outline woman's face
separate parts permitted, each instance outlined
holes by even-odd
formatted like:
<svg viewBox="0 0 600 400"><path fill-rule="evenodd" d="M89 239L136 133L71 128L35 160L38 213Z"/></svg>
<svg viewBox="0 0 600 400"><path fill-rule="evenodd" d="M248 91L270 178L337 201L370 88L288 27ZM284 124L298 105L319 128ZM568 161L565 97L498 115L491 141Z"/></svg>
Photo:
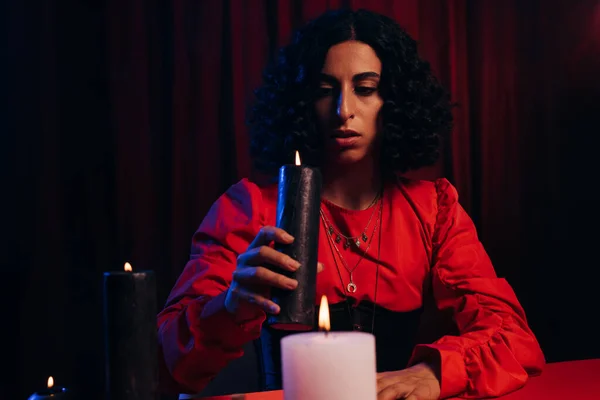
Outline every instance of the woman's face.
<svg viewBox="0 0 600 400"><path fill-rule="evenodd" d="M331 47L327 53L321 73L315 108L319 130L325 137L327 163L346 164L354 163L374 154L377 144L378 118L383 102L378 89L381 72L381 62L372 48L364 43L356 41L346 41Z"/></svg>

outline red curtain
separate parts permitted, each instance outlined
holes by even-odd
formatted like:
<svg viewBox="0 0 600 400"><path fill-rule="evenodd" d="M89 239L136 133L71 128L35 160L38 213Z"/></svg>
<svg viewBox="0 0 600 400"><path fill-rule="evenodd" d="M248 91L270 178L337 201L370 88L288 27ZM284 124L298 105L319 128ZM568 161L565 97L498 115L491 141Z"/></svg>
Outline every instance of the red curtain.
<svg viewBox="0 0 600 400"><path fill-rule="evenodd" d="M0 380L0 398L21 398L43 385L50 374L60 383L88 391L86 398L102 398L103 356L101 272L118 269L128 260L137 269L154 269L158 275L160 305L187 260L191 236L214 200L236 180L251 173L244 117L264 66L278 47L287 43L294 28L327 9L342 6L371 9L395 18L420 42L420 50L457 103L454 133L438 165L410 174L425 179L446 175L458 188L463 206L471 213L500 275L506 276L514 286L550 360L600 356L590 317L593 266L597 264L592 239L582 231L595 225L595 143L600 87L600 4L593 0L562 1L400 0L291 0L163 1L45 2L35 7L16 1L3 2L5 65L2 152L5 216L2 293L6 295L4 360Z"/></svg>

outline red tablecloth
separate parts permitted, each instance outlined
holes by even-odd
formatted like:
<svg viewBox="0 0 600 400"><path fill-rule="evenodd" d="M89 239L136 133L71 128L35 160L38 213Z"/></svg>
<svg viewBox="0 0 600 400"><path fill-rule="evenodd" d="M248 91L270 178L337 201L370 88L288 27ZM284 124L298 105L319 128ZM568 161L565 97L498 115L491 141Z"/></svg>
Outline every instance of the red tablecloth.
<svg viewBox="0 0 600 400"><path fill-rule="evenodd" d="M579 400L600 400L600 358L591 360L567 361L547 364L542 374L529 380L525 387L500 398L503 400L564 400L568 399ZM283 391L278 391L243 394L227 396L204 398L204 400L283 400Z"/></svg>

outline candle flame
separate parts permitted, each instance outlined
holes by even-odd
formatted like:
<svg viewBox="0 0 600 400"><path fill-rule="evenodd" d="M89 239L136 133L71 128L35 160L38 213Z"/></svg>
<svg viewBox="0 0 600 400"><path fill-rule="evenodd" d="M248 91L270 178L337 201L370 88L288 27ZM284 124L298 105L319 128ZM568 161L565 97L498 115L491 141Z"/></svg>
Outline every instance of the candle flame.
<svg viewBox="0 0 600 400"><path fill-rule="evenodd" d="M319 330L323 330L329 333L330 329L330 316L328 303L327 299L324 294L321 299L320 307L319 312Z"/></svg>
<svg viewBox="0 0 600 400"><path fill-rule="evenodd" d="M48 388L52 388L54 385L54 380L52 376L50 376L47 381L47 386Z"/></svg>
<svg viewBox="0 0 600 400"><path fill-rule="evenodd" d="M130 263L128 262L126 262L124 266L124 270L127 272L131 272L132 271L132 267Z"/></svg>
<svg viewBox="0 0 600 400"><path fill-rule="evenodd" d="M295 164L296 166L300 166L301 164L300 156L298 151L296 151L295 156Z"/></svg>

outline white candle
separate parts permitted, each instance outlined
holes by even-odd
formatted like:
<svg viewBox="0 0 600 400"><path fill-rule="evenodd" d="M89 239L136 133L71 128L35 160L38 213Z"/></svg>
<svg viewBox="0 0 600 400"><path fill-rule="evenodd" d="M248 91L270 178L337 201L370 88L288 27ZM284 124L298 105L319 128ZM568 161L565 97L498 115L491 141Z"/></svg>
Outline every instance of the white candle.
<svg viewBox="0 0 600 400"><path fill-rule="evenodd" d="M375 400L377 395L376 388L376 369L375 338L372 334L360 332L334 332L330 333L326 331L295 334L286 337L281 340L282 372L284 400L345 400L350 399ZM321 303L321 311L327 313L327 320L322 322L321 313L319 317L319 325L328 328L329 321L327 303L325 298Z"/></svg>

